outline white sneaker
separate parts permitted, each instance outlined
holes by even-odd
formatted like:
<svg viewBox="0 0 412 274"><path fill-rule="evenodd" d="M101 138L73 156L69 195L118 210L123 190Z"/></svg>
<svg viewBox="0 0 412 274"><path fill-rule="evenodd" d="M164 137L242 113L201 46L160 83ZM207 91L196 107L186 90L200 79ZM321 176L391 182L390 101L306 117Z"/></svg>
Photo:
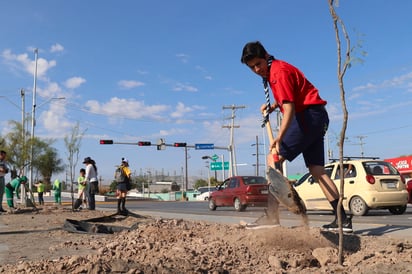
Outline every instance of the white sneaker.
<svg viewBox="0 0 412 274"><path fill-rule="evenodd" d="M274 221L275 220L270 220L266 214L264 214L255 221L251 223L247 223L245 226L246 229L255 229L253 230L262 229L266 229L271 228L280 227L280 224Z"/></svg>

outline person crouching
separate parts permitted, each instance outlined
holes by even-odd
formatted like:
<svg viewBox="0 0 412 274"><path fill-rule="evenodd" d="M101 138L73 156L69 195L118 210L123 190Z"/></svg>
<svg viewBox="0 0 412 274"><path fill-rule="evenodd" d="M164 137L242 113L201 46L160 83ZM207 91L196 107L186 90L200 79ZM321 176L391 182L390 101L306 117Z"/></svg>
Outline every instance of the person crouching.
<svg viewBox="0 0 412 274"><path fill-rule="evenodd" d="M21 176L23 177L18 177L14 179L10 182L5 185L5 191L7 202L7 204L11 212L12 212L17 209L14 206L14 200L13 202L14 196L14 192L16 192L16 195L17 199L20 199L20 194L19 196L20 191L20 187L22 183L24 185L27 181L27 177L25 176Z"/></svg>

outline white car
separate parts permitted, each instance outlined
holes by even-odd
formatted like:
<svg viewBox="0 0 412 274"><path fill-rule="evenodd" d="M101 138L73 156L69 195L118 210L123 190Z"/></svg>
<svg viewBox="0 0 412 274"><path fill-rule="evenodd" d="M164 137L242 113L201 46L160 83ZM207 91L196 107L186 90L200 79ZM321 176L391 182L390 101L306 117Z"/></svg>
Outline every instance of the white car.
<svg viewBox="0 0 412 274"><path fill-rule="evenodd" d="M196 195L196 200L201 201L208 201L209 199L210 194L212 193L212 189L214 189L215 188L211 186L209 190L209 187L200 187L196 190L200 193Z"/></svg>
<svg viewBox="0 0 412 274"><path fill-rule="evenodd" d="M196 196L196 200L201 201L208 201L209 199L209 197L212 192L213 191L206 191L208 192L203 192L203 193Z"/></svg>

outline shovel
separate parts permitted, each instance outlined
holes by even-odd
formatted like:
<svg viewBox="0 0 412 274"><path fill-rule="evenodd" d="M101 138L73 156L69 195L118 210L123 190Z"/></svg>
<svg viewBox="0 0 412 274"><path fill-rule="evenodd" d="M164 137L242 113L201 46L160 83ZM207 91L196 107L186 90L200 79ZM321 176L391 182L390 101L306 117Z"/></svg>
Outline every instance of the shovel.
<svg viewBox="0 0 412 274"><path fill-rule="evenodd" d="M278 156L273 148L270 152L273 158L276 169L275 169L269 165L266 172L266 179L267 177L269 188L268 186L269 193L273 195L278 201L290 211L296 214L302 215L306 220L306 209L301 200L298 194L292 185L286 177L282 175L280 171L281 169ZM269 120L267 119L265 124L270 144L272 144L274 140L273 132Z"/></svg>

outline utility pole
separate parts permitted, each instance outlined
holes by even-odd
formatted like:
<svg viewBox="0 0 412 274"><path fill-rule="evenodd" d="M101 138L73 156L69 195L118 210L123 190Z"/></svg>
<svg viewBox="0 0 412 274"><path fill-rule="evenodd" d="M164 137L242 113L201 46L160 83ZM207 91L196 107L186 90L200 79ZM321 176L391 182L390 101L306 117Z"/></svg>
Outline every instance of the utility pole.
<svg viewBox="0 0 412 274"><path fill-rule="evenodd" d="M357 136L355 137L359 139L359 143L361 151L361 156L363 159L364 155L364 151L363 146L365 143L364 144L363 139L367 137L368 136Z"/></svg>
<svg viewBox="0 0 412 274"><path fill-rule="evenodd" d="M230 118L228 119L231 119L231 125L229 126L222 126L222 128L230 128L230 142L229 146L230 158L230 172L229 176L237 176L237 169L235 152L234 139L234 128L238 128L241 126L235 126L234 123L235 115L235 111L238 109L243 109L247 107L243 106L238 106L233 105L229 106L223 106L223 110L227 109L231 109L232 110L232 114ZM222 164L222 168L224 171L224 167Z"/></svg>
<svg viewBox="0 0 412 274"><path fill-rule="evenodd" d="M261 164L260 163L259 158L261 154L259 152L259 145L263 145L261 144L260 144L258 140L258 136L256 136L256 143L251 145L252 146L256 146L256 153L251 155L257 156L256 157L256 173L255 171L256 176L259 176L259 169Z"/></svg>

